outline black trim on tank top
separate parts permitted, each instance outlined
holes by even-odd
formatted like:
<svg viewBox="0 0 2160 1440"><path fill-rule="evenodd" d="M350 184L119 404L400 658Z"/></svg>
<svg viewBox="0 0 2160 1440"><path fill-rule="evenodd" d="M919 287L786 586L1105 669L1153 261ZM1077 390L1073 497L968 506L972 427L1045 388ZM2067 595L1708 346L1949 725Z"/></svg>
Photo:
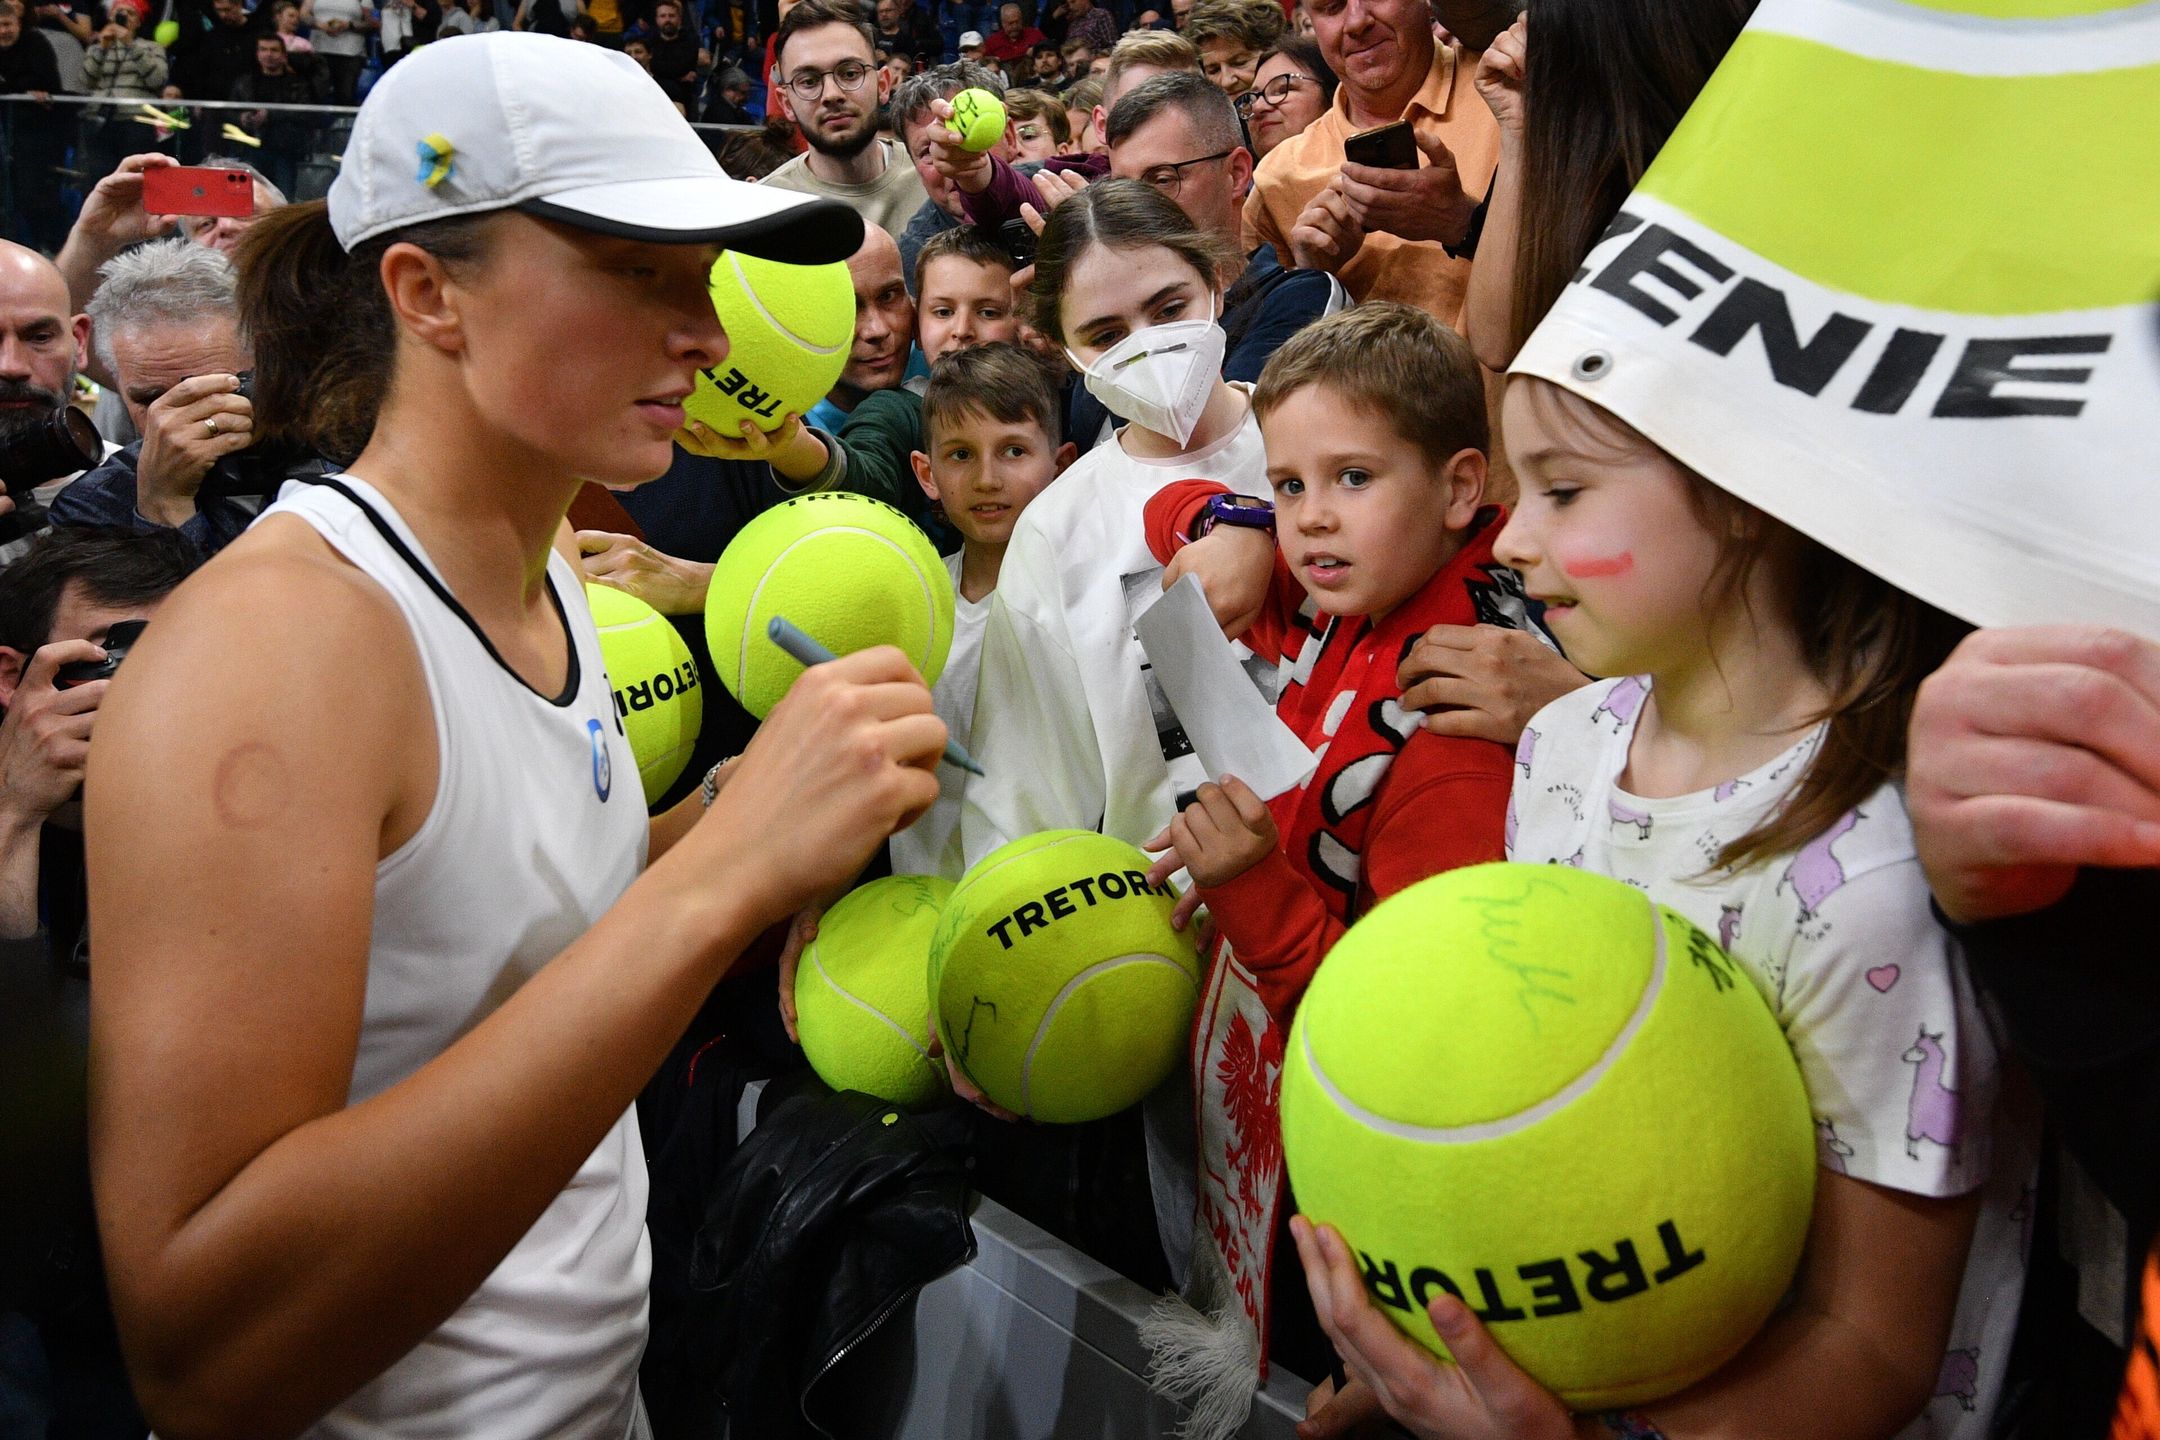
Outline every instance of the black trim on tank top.
<svg viewBox="0 0 2160 1440"><path fill-rule="evenodd" d="M485 632L427 564L423 562L374 508L354 491L337 480L325 478L314 483L343 495L356 507L394 551L469 630L496 664L529 692L558 708L568 708L577 696L582 680L579 650L551 574L545 575L549 597L561 624L568 652L568 670L564 690L552 698L541 693L507 664Z"/></svg>

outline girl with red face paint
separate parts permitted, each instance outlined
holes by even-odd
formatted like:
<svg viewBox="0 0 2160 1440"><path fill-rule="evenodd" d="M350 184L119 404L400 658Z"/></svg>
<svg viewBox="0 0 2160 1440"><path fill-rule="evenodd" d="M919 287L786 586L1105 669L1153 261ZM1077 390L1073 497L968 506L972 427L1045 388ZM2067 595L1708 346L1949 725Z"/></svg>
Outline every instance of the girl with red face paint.
<svg viewBox="0 0 2160 1440"><path fill-rule="evenodd" d="M1605 679L1545 706L1522 733L1506 822L1509 859L1578 866L1631 882L1717 936L1769 999L1794 1049L1816 1113L1819 1170L1814 1216L1791 1303L1722 1371L1637 1413L1575 1417L1519 1370L1459 1300L1435 1298L1432 1321L1461 1364L1446 1368L1402 1337L1367 1300L1349 1252L1332 1230L1295 1227L1319 1314L1356 1382L1419 1436L1894 1436L1974 1440L1985 1433L2002 1380L2023 1282L2023 1224L2036 1136L2020 1092L2006 1082L1959 949L1932 914L1901 792L1906 724L1917 683L1941 662L1963 627L1697 476L1606 411L1546 380L1517 376L1505 396L1504 426L1522 491L1494 555L1516 569L1574 664Z"/></svg>

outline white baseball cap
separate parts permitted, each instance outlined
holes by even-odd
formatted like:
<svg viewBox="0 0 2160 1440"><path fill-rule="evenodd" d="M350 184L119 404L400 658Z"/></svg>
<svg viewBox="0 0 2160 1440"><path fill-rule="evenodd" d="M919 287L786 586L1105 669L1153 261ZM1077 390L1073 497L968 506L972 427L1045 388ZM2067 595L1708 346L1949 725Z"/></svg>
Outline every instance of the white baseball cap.
<svg viewBox="0 0 2160 1440"><path fill-rule="evenodd" d="M327 204L338 241L348 250L373 236L429 221L510 208L591 231L665 243L715 243L751 255L804 265L846 260L859 248L864 231L859 215L838 201L732 180L650 76L625 55L596 45L531 33L502 32L442 39L419 48L383 74L361 107Z"/></svg>
<svg viewBox="0 0 2160 1440"><path fill-rule="evenodd" d="M964 33L959 37L958 48L962 50L973 48L981 48L984 44L984 38L981 32L972 30Z"/></svg>

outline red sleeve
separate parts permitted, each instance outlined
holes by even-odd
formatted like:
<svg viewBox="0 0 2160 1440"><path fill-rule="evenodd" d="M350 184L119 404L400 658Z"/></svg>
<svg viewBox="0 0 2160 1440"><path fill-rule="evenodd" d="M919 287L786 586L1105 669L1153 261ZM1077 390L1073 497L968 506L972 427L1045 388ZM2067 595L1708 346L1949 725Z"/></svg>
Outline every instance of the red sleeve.
<svg viewBox="0 0 2160 1440"><path fill-rule="evenodd" d="M1421 731L1410 739L1383 786L1367 840L1363 882L1375 902L1430 876L1460 867L1505 859L1505 813L1515 767L1509 748L1490 741L1435 736ZM1414 766L1408 774L1396 774L1408 763Z"/></svg>
<svg viewBox="0 0 2160 1440"><path fill-rule="evenodd" d="M1159 564L1166 564L1188 541L1191 528L1210 497L1232 493L1226 485L1203 479L1188 479L1170 483L1148 500L1144 511L1146 540L1151 553Z"/></svg>
<svg viewBox="0 0 2160 1440"><path fill-rule="evenodd" d="M1436 737L1421 733L1413 737L1391 766L1365 839L1363 897L1368 906L1418 881L1454 868L1504 858L1504 815L1514 767L1509 750L1493 742ZM1346 929L1328 911L1314 884L1279 849L1254 868L1223 885L1202 889L1215 923L1254 978L1270 1012L1286 1029L1312 976Z"/></svg>
<svg viewBox="0 0 2160 1440"><path fill-rule="evenodd" d="M1153 558L1165 565L1188 542L1192 526L1210 497L1234 493L1220 483L1199 478L1170 483L1149 500L1144 510L1146 540ZM1273 662L1281 658L1283 645L1306 595L1290 573L1277 546L1270 579L1268 601L1253 625L1238 639L1256 654Z"/></svg>

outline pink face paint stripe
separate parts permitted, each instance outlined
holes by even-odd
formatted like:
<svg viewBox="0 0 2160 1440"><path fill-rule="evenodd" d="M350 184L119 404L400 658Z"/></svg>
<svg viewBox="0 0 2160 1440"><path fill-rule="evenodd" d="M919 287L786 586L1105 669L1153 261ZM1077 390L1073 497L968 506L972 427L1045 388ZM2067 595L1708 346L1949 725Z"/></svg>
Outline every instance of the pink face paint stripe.
<svg viewBox="0 0 2160 1440"><path fill-rule="evenodd" d="M1631 552L1623 552L1613 556L1601 558L1588 558L1562 562L1562 569L1570 578L1610 578L1630 573L1634 565L1634 560Z"/></svg>

